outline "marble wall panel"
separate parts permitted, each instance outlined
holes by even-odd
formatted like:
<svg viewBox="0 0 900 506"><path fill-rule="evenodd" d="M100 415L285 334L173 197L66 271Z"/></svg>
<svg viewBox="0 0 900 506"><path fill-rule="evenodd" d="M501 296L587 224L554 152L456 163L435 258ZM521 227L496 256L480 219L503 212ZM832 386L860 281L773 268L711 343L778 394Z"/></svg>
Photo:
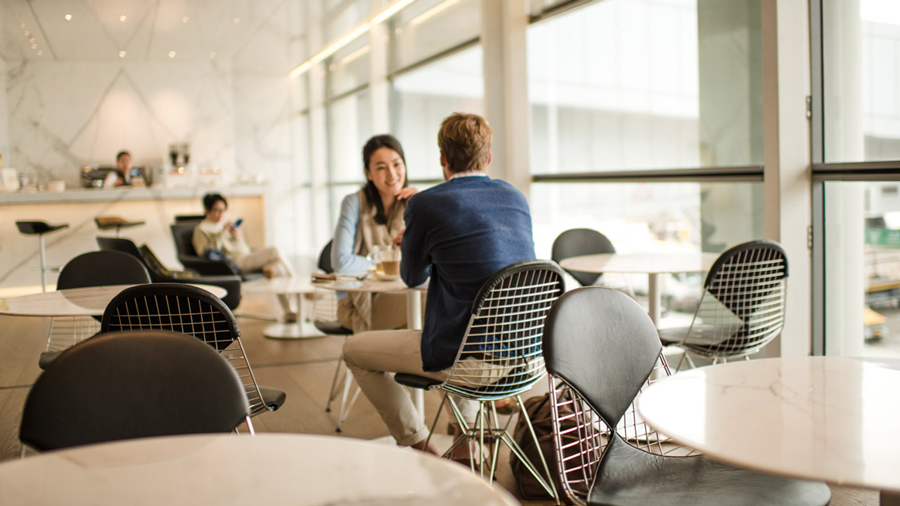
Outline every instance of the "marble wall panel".
<svg viewBox="0 0 900 506"><path fill-rule="evenodd" d="M114 165L116 152L125 148L133 153L135 164L161 167L171 142L190 143L192 159L199 167L218 167L226 173L234 173L234 120L230 67L220 62L121 63L99 62L38 62L24 60L6 63L10 155L9 164L23 170L31 169L48 179L61 179L73 187L78 184L79 167L86 165Z"/></svg>
<svg viewBox="0 0 900 506"><path fill-rule="evenodd" d="M7 64L0 58L0 153L4 158L4 166L9 166L9 140L7 94L7 81L6 72Z"/></svg>

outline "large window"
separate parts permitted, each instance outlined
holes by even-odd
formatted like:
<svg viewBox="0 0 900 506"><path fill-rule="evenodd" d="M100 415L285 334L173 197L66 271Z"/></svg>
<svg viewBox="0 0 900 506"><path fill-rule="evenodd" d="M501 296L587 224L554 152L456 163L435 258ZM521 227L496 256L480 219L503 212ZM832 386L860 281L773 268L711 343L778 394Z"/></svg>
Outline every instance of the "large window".
<svg viewBox="0 0 900 506"><path fill-rule="evenodd" d="M327 107L329 155L328 159L329 179L330 184L360 182L365 179L363 172L361 157L362 147L372 134L371 107L368 90L359 92L330 102Z"/></svg>
<svg viewBox="0 0 900 506"><path fill-rule="evenodd" d="M823 39L822 62L825 139L824 160L828 162L851 162L889 160L900 160L900 3L890 0L862 0L851 2L840 0L823 0L822 5L822 35Z"/></svg>
<svg viewBox="0 0 900 506"><path fill-rule="evenodd" d="M594 3L536 23L528 31L529 98L532 108L531 167L535 174L726 166L762 164L762 130L759 2L749 0L727 1L669 0L608 0Z"/></svg>
<svg viewBox="0 0 900 506"><path fill-rule="evenodd" d="M483 114L483 97L482 52L480 46L475 46L394 78L392 102L393 131L404 147L410 179L441 179L440 155L437 145L437 133L442 120L453 112L462 112Z"/></svg>
<svg viewBox="0 0 900 506"><path fill-rule="evenodd" d="M418 0L395 17L393 22L391 71L402 69L471 40L478 38L480 31L480 0Z"/></svg>

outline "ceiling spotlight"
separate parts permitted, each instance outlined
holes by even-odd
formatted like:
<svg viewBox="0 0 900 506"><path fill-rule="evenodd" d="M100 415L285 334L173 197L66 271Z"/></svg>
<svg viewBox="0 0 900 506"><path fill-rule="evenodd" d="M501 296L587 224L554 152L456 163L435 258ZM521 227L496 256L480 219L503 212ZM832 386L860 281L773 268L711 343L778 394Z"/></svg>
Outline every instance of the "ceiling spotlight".
<svg viewBox="0 0 900 506"><path fill-rule="evenodd" d="M29 40L30 43L34 43L35 40L34 37L30 37Z"/></svg>
<svg viewBox="0 0 900 506"><path fill-rule="evenodd" d="M30 31L25 31L24 34L26 37L30 37L31 34Z"/></svg>
<svg viewBox="0 0 900 506"><path fill-rule="evenodd" d="M33 49L37 49L37 45L36 44L32 44L31 47Z"/></svg>
<svg viewBox="0 0 900 506"><path fill-rule="evenodd" d="M120 58L124 58L126 55L126 51L121 51L118 53Z"/></svg>
<svg viewBox="0 0 900 506"><path fill-rule="evenodd" d="M240 17L235 17L233 21L235 23L233 24L237 24L240 23L241 19Z"/></svg>
<svg viewBox="0 0 900 506"><path fill-rule="evenodd" d="M65 17L66 20L69 21L72 19L72 15L70 14L66 14Z"/></svg>
<svg viewBox="0 0 900 506"><path fill-rule="evenodd" d="M38 50L37 53L38 56L41 56L42 55L42 51Z"/></svg>
<svg viewBox="0 0 900 506"><path fill-rule="evenodd" d="M171 51L168 53L168 57L171 59L175 58L176 54L176 52L175 51Z"/></svg>
<svg viewBox="0 0 900 506"><path fill-rule="evenodd" d="M209 53L209 57L212 59L216 58L216 52L214 51Z"/></svg>
<svg viewBox="0 0 900 506"><path fill-rule="evenodd" d="M20 27L24 29L25 27L26 29L26 25L25 23L21 23L20 26Z"/></svg>
<svg viewBox="0 0 900 506"><path fill-rule="evenodd" d="M182 18L182 22L185 23L187 23L189 21L189 17L186 16Z"/></svg>
<svg viewBox="0 0 900 506"><path fill-rule="evenodd" d="M20 17L20 16L18 13L14 15L15 19L19 19Z"/></svg>
<svg viewBox="0 0 900 506"><path fill-rule="evenodd" d="M121 22L125 22L127 20L127 16L123 15L122 14L119 18Z"/></svg>

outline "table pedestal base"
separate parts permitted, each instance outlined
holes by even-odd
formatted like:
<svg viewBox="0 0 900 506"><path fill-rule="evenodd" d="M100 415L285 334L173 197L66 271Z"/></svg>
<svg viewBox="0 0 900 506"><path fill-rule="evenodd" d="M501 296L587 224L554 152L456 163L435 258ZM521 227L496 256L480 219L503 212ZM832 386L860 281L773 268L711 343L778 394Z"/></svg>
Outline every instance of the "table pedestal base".
<svg viewBox="0 0 900 506"><path fill-rule="evenodd" d="M277 323L266 327L262 332L263 336L273 339L291 339L295 340L304 339L315 339L325 337L325 334L315 335L303 335L301 323L297 322L295 323Z"/></svg>

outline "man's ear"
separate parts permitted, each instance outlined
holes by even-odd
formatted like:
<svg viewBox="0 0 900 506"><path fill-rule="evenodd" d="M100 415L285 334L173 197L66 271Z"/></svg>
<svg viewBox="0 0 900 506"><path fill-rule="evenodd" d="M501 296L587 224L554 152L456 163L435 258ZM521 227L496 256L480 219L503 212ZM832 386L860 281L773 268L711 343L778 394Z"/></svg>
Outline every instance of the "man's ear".
<svg viewBox="0 0 900 506"><path fill-rule="evenodd" d="M486 171L486 170L490 165L492 161L492 152L493 151L489 152L489 155L486 166L485 167L485 173Z"/></svg>
<svg viewBox="0 0 900 506"><path fill-rule="evenodd" d="M440 163L442 167L446 167L448 164L447 160L443 152L441 150L440 157Z"/></svg>

